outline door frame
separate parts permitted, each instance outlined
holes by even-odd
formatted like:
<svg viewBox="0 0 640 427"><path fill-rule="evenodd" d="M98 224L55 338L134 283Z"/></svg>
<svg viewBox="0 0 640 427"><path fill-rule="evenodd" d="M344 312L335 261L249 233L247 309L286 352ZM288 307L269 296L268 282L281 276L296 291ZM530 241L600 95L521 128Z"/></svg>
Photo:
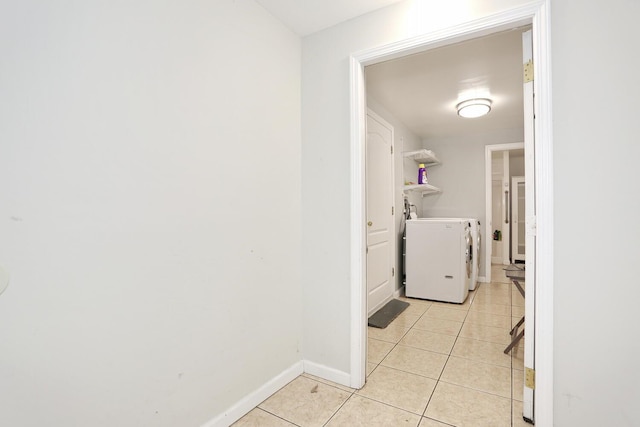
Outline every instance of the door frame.
<svg viewBox="0 0 640 427"><path fill-rule="evenodd" d="M516 142L518 143L495 144L485 146L485 231L484 247L483 249L485 254L491 254L492 248L491 249L493 230L493 225L489 218L492 218L493 210L492 202L493 190L493 180L492 173L493 171L492 156L494 152L512 151L513 150L524 149L524 142ZM492 279L491 272L492 256L485 256L485 282L490 283ZM503 233L503 239L507 238L506 233ZM502 255L504 259L505 254Z"/></svg>
<svg viewBox="0 0 640 427"><path fill-rule="evenodd" d="M535 420L538 425L553 425L553 236L553 159L551 95L549 0L537 0L528 4L463 24L428 33L412 38L352 54L350 60L350 107L351 139L350 148L351 159L350 178L351 200L350 231L351 237L350 251L351 265L351 316L350 329L351 341L350 374L352 387L360 388L364 385L366 376L366 292L365 267L366 233L364 176L366 131L366 106L364 76L364 66L393 59L528 24L532 24L534 63L534 72L536 80L536 94L534 106L536 112L535 131L536 138L535 159L537 204L536 293L537 303L535 307L536 328L535 332L536 388Z"/></svg>

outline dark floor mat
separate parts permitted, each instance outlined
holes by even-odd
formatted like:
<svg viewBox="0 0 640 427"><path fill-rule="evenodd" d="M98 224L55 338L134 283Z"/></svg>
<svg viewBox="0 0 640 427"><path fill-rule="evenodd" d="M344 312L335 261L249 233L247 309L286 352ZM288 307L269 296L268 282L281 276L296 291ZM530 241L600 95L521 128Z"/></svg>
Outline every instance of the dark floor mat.
<svg viewBox="0 0 640 427"><path fill-rule="evenodd" d="M372 327L381 328L381 329L385 328L400 314L407 308L410 304L406 302L394 299L392 299L368 319L368 325Z"/></svg>

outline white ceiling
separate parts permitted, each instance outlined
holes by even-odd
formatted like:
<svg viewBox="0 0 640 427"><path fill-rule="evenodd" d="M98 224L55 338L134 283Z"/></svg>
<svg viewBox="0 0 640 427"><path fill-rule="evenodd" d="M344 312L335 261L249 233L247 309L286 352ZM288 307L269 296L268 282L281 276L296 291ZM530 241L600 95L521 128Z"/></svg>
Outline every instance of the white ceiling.
<svg viewBox="0 0 640 427"><path fill-rule="evenodd" d="M523 128L521 28L485 37L370 66L366 68L367 95L374 98L422 139L441 138ZM255 0L269 12L300 36L305 36L401 0ZM492 111L485 117L474 119L463 119L457 116L455 104L470 97L488 97L493 100Z"/></svg>
<svg viewBox="0 0 640 427"><path fill-rule="evenodd" d="M255 0L268 11L298 35L305 36L383 7L402 0Z"/></svg>
<svg viewBox="0 0 640 427"><path fill-rule="evenodd" d="M432 50L391 61L373 65L366 68L367 95L372 97L422 139L430 139L490 132L523 127L522 47L521 28ZM472 97L487 97L493 100L492 111L486 116L474 119L464 119L458 116L455 107L457 103Z"/></svg>

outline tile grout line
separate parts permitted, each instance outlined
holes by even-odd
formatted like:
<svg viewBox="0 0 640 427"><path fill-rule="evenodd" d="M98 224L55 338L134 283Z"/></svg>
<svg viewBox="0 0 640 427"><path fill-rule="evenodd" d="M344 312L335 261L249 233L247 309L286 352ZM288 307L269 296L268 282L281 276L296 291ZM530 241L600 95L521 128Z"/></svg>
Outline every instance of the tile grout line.
<svg viewBox="0 0 640 427"><path fill-rule="evenodd" d="M459 329L453 344L450 349L445 362L439 375L435 385L428 399L422 414L423 419L424 418L427 410L435 392L441 380L442 375L448 363L456 343L457 343L461 331L463 327L467 317L473 301L471 301L467 310L465 316ZM475 299L475 293L473 297Z"/></svg>
<svg viewBox="0 0 640 427"><path fill-rule="evenodd" d="M357 390L354 389L349 396L333 413L327 420L323 425L323 427L327 425L346 404L347 402L351 400L356 393Z"/></svg>
<svg viewBox="0 0 640 427"><path fill-rule="evenodd" d="M297 427L303 427L299 425L277 414L276 414L258 406L257 405L254 409L254 410L257 409L263 411L284 421Z"/></svg>

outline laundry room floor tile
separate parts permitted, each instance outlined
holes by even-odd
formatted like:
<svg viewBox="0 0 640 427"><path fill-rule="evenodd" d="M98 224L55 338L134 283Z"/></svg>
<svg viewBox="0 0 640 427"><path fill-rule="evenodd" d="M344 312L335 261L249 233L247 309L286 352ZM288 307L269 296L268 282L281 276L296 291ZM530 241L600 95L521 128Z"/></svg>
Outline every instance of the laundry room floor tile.
<svg viewBox="0 0 640 427"><path fill-rule="evenodd" d="M395 344L370 338L369 338L367 342L367 361L371 363L378 364L387 356L394 346Z"/></svg>
<svg viewBox="0 0 640 427"><path fill-rule="evenodd" d="M501 344L508 345L511 340L509 333L510 328L500 328L469 323L465 323L460 332L459 336L469 338Z"/></svg>
<svg viewBox="0 0 640 427"><path fill-rule="evenodd" d="M412 427L417 426L421 416L357 395L353 395L330 421L325 425L328 427L374 427L403 426Z"/></svg>
<svg viewBox="0 0 640 427"><path fill-rule="evenodd" d="M475 297L474 302L478 304L488 304L503 305L507 306L511 305L511 299L512 299L511 295L507 295L488 293L481 293Z"/></svg>
<svg viewBox="0 0 640 427"><path fill-rule="evenodd" d="M397 343L409 330L409 328L402 325L398 324L391 323L384 329L372 327L368 327L368 336L371 338L392 343Z"/></svg>
<svg viewBox="0 0 640 427"><path fill-rule="evenodd" d="M356 392L356 394L420 415L423 413L431 396L436 384L437 380L383 366L379 366L371 375L362 389Z"/></svg>
<svg viewBox="0 0 640 427"><path fill-rule="evenodd" d="M514 346L511 352L512 362L512 369L523 371L524 369L524 347L521 341L518 345Z"/></svg>
<svg viewBox="0 0 640 427"><path fill-rule="evenodd" d="M504 351L505 345L461 337L458 337L451 353L452 356L473 360L480 361L508 368L511 368L511 355L505 354Z"/></svg>
<svg viewBox="0 0 640 427"><path fill-rule="evenodd" d="M512 400L523 401L524 379L524 371L512 370Z"/></svg>
<svg viewBox="0 0 640 427"><path fill-rule="evenodd" d="M445 335L417 329L412 329L403 337L399 344L407 346L449 355L456 340L456 337L452 335Z"/></svg>
<svg viewBox="0 0 640 427"><path fill-rule="evenodd" d="M367 362L366 373L366 377L369 377L372 372L377 368L378 364L369 362Z"/></svg>
<svg viewBox="0 0 640 427"><path fill-rule="evenodd" d="M310 427L323 426L352 394L350 393L303 376L299 376L259 405L259 408L271 413L276 414L282 418L297 425Z"/></svg>
<svg viewBox="0 0 640 427"><path fill-rule="evenodd" d="M425 412L424 416L458 427L511 427L511 399L505 398L490 394L443 382L438 382L432 398L429 403Z"/></svg>
<svg viewBox="0 0 640 427"><path fill-rule="evenodd" d="M418 427L452 427L448 424L445 424L435 420L429 418L423 417Z"/></svg>
<svg viewBox="0 0 640 427"><path fill-rule="evenodd" d="M509 305L492 304L484 302L478 302L473 304L469 311L477 311L490 313L498 315L507 316L511 316L512 307Z"/></svg>
<svg viewBox="0 0 640 427"><path fill-rule="evenodd" d="M415 314L407 313L406 308L405 311L399 315L391 322L405 328L412 328L415 323L422 316Z"/></svg>
<svg viewBox="0 0 640 427"><path fill-rule="evenodd" d="M517 291L512 293L512 305L515 306L520 306L524 307L525 303L525 299L524 298L520 293L521 292Z"/></svg>
<svg viewBox="0 0 640 427"><path fill-rule="evenodd" d="M416 315L420 316L426 312L426 310L433 304L431 301L402 297L397 298L402 301L407 302L410 304L405 310L402 314Z"/></svg>
<svg viewBox="0 0 640 427"><path fill-rule="evenodd" d="M433 302L432 305L433 306L450 309L454 310L467 311L470 307L474 298L474 293L470 292L465 301L460 304L456 303L438 302Z"/></svg>
<svg viewBox="0 0 640 427"><path fill-rule="evenodd" d="M452 356L448 360L439 381L474 389L511 399L511 390L512 376L510 368L490 364L486 363Z"/></svg>
<svg viewBox="0 0 640 427"><path fill-rule="evenodd" d="M491 295L498 296L507 297L511 296L511 290L513 285L509 284L510 285L504 284L483 284L476 292L476 296L481 295Z"/></svg>
<svg viewBox="0 0 640 427"><path fill-rule="evenodd" d="M459 333L464 323L449 320L445 320L436 318L422 316L414 325L413 328L443 334L457 336Z"/></svg>
<svg viewBox="0 0 640 427"><path fill-rule="evenodd" d="M520 317L524 316L525 312L525 307L523 306L513 306L512 309L512 316L519 317Z"/></svg>
<svg viewBox="0 0 640 427"><path fill-rule="evenodd" d="M511 329L511 320L509 316L503 316L485 312L477 311L470 311L467 316L465 320L466 323L483 325L488 326Z"/></svg>
<svg viewBox="0 0 640 427"><path fill-rule="evenodd" d="M422 317L434 318L459 322L463 322L467 314L467 311L452 309L447 307L437 306L431 306Z"/></svg>
<svg viewBox="0 0 640 427"><path fill-rule="evenodd" d="M425 376L434 379L438 379L443 369L448 357L447 355L405 346L397 345L381 363L381 365L416 374Z"/></svg>
<svg viewBox="0 0 640 427"><path fill-rule="evenodd" d="M236 427L295 427L295 425L288 422L259 408L255 408L231 426Z"/></svg>

